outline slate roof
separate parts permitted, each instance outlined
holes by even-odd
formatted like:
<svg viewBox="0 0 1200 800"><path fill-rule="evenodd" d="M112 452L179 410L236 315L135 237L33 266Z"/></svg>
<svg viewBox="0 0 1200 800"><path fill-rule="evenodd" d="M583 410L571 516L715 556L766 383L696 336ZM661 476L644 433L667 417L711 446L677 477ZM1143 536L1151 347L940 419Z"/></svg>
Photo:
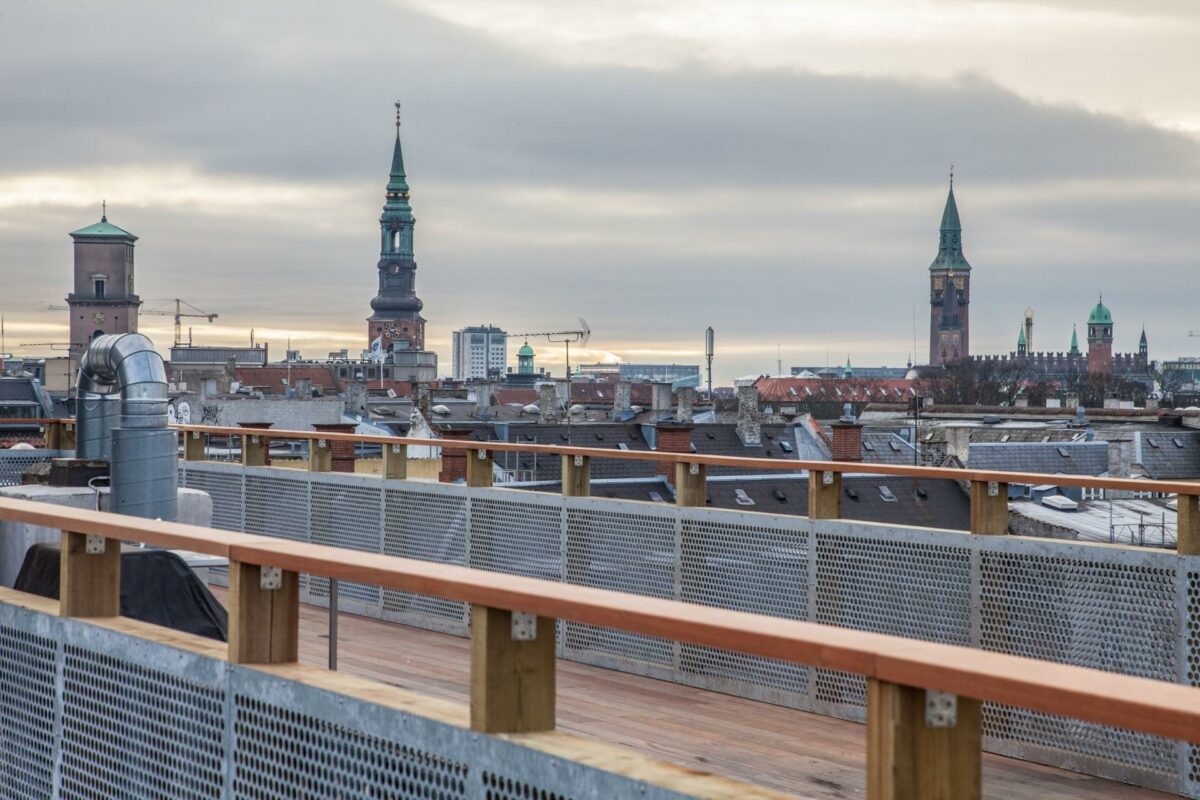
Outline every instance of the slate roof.
<svg viewBox="0 0 1200 800"><path fill-rule="evenodd" d="M913 465L914 447L895 433L864 430L862 436L862 460L867 463Z"/></svg>
<svg viewBox="0 0 1200 800"><path fill-rule="evenodd" d="M555 424L545 425L535 423L508 426L505 441L516 443L587 447L619 450L623 444L625 449L640 451L650 450L639 424L629 423L592 423L571 426L569 437L566 425ZM535 458L532 453L496 453L495 460L501 468L518 470L520 480L557 481L561 479L561 458L556 456L546 457L540 455ZM655 474L654 462L620 459L593 458L590 466L592 479L645 477Z"/></svg>
<svg viewBox="0 0 1200 800"><path fill-rule="evenodd" d="M842 514L844 519L942 529L967 530L970 524L969 499L957 482L949 480L918 481L917 485L924 497L914 492L912 479L880 476L848 476L843 478ZM707 486L709 507L804 516L808 514L808 487L806 478L779 478L709 481ZM674 502L673 495L664 480L592 484L591 496L646 501ZM538 486L536 491L558 491L555 486Z"/></svg>
<svg viewBox="0 0 1200 800"><path fill-rule="evenodd" d="M967 468L1005 471L1098 476L1108 470L1108 443L1101 441L1086 442L1008 443L973 443L968 447Z"/></svg>
<svg viewBox="0 0 1200 800"><path fill-rule="evenodd" d="M1178 428L1160 432L1137 432L1133 434L1135 459L1142 467L1148 477L1158 480L1172 480L1200 478L1200 433L1183 431Z"/></svg>

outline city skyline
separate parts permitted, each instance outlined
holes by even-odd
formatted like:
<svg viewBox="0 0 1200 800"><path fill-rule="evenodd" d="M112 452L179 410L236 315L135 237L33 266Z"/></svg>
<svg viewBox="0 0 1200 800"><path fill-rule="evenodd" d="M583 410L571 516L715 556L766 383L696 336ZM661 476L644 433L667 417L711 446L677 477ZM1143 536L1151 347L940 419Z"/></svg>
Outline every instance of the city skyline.
<svg viewBox="0 0 1200 800"><path fill-rule="evenodd" d="M104 197L113 222L138 235L139 293L146 298L180 296L222 316L218 325L195 327L196 340L217 344L248 340L250 327L280 355L288 338L309 357L362 346L364 309L373 291L379 179L391 154L386 115L396 93L404 100L407 165L420 229L421 292L429 318L428 344L449 365L450 330L488 320L509 329L545 329L585 315L597 333L582 359L703 362L703 328L717 328L717 381L774 370L780 345L785 365L830 361L900 365L913 349L910 313L918 313L916 361L921 361L928 259L935 253L946 171L953 160L973 280L972 352L1008 353L1025 306L1037 309L1040 348L1062 351L1101 290L1121 323L1116 348L1131 351L1144 321L1159 359L1195 353L1186 332L1200 326L1183 293L1169 290L1195 267L1199 146L1188 117L1153 93L1139 113L1115 114L1122 97L1037 97L1003 69L929 79L918 58L908 79L784 64L726 64L699 45L697 62L638 64L630 54L585 41L575 61L545 49L572 33L551 27L548 44L531 45L520 14L484 34L478 5L368 4L335 21L321 49L297 53L324 33L317 19L290 19L267 55L251 61L251 34L266 36L267 15L253 11L238 31L198 22L186 12L145 11L117 2L100 22L84 12L63 31L64 65L31 47L43 21L32 7L7 14L4 63L23 78L3 90L13 157L0 174L0 234L5 279L26 288L5 302L8 343L65 338L66 317L38 306L63 303L70 276L69 231L95 221ZM86 35L139 14L139 23L181 54L167 76L140 76L119 35L102 46ZM205 60L222 52L249 72L242 89ZM332 81L310 80L319 65L347 70L345 98L329 96ZM371 27L390 21L403 48L390 63L388 45ZM105 66L73 86L64 80L88 56ZM561 348L536 343L539 366L561 365ZM142 328L165 349L171 329L143 321ZM621 31L612 6L600 7L601 30ZM1032 4L1070 20L1069 3ZM830 23L818 19L797 25L800 36ZM1154 26L1160 16L1140 14L1130 24ZM57 112L48 112L39 96L55 97ZM123 91L91 100L107 84ZM966 4L942 3L961 18ZM447 54L470 52L462 65Z"/></svg>

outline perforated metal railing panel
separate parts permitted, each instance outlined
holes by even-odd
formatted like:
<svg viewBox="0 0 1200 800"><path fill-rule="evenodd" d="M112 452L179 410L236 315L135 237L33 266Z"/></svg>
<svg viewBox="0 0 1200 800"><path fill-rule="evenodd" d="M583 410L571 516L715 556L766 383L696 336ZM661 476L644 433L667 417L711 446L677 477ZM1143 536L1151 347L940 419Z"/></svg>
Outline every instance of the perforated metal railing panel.
<svg viewBox="0 0 1200 800"><path fill-rule="evenodd" d="M218 526L261 520L253 532L284 536L306 529L297 509L308 509L308 538L367 550L487 569L929 640L982 647L1097 668L1200 685L1200 557L1179 557L1171 552L1090 546L1060 541L980 536L842 521L820 521L742 511L679 508L670 504L583 498L494 489L191 462L181 467L188 485L213 490ZM572 623L560 623L559 654L567 658L855 720L865 717L864 683L856 676ZM1027 712L988 707L985 713L986 746L991 751L1200 797L1200 750L1184 744ZM468 632L464 604L385 590L379 602L368 594L346 597L348 607L387 619L458 634ZM251 491L257 474L274 476L282 484ZM307 602L327 603L320 590L302 595ZM267 522L275 508L286 523Z"/></svg>
<svg viewBox="0 0 1200 800"><path fill-rule="evenodd" d="M217 800L460 800L555 798L566 800L638 797L653 800L687 800L685 795L426 718L86 623L0 603L0 708L5 714L0 730L0 797L21 800L194 800L202 797Z"/></svg>
<svg viewBox="0 0 1200 800"><path fill-rule="evenodd" d="M26 470L36 465L49 463L52 458L64 455L63 451L51 451L42 449L34 450L9 450L0 450L0 486L13 486L22 484L22 477Z"/></svg>

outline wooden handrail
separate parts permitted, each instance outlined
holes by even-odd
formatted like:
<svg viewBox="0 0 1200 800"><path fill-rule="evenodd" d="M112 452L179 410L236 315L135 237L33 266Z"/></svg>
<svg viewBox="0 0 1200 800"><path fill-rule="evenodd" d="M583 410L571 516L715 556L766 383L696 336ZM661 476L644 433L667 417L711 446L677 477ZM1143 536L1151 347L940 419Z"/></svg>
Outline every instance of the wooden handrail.
<svg viewBox="0 0 1200 800"><path fill-rule="evenodd" d="M483 450L489 452L514 452L689 464L768 471L796 472L800 470L967 481L1051 485L1200 496L1200 482L1149 480L970 469L959 469L859 462L813 461L755 458L584 447L445 439L413 438L366 434L284 430L273 428L260 434L273 439L317 440L387 444L402 443L408 446L429 446L450 449ZM247 436L247 429L193 425L175 425L180 431L205 433L220 436Z"/></svg>
<svg viewBox="0 0 1200 800"><path fill-rule="evenodd" d="M485 606L596 625L857 674L880 681L945 692L1177 739L1194 739L1200 727L1200 688L991 652L690 604L468 568L144 519L96 511L50 507L40 503L0 498L0 518L126 541L141 542L223 556L237 562L433 595Z"/></svg>

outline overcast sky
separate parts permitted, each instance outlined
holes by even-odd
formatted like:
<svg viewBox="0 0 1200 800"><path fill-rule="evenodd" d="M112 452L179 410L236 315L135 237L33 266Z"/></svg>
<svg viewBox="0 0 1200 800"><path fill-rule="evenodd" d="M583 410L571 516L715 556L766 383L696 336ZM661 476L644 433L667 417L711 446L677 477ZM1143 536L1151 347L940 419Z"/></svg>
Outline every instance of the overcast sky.
<svg viewBox="0 0 1200 800"><path fill-rule="evenodd" d="M355 2L51 3L0 0L0 267L8 350L45 352L18 343L66 341L65 313L45 310L69 292L72 229L94 222L106 197L110 221L137 234L138 292L147 301L178 296L221 317L193 329L198 342L248 342L251 327L281 357L288 335L307 357L366 346L365 320L376 287L377 225L390 157L394 100L403 101L405 157L416 218L417 287L429 319L428 340L450 370L450 330L490 322L512 331L558 329L585 317L594 330L589 358L701 363L705 326L717 329L716 380L776 370L777 346L784 364L902 365L912 349L915 308L918 360L927 346L928 280L951 162L973 278L972 345L976 352L1009 352L1026 305L1036 309L1035 347L1062 351L1102 290L1116 321L1116 348L1133 351L1144 322L1155 359L1200 352L1197 276L1200 272L1200 2L875 0L854 3L687 0L594 0L587 4L532 0L363 0ZM163 346L170 342L170 318L146 316L141 328ZM562 364L562 351L533 341L543 365Z"/></svg>

